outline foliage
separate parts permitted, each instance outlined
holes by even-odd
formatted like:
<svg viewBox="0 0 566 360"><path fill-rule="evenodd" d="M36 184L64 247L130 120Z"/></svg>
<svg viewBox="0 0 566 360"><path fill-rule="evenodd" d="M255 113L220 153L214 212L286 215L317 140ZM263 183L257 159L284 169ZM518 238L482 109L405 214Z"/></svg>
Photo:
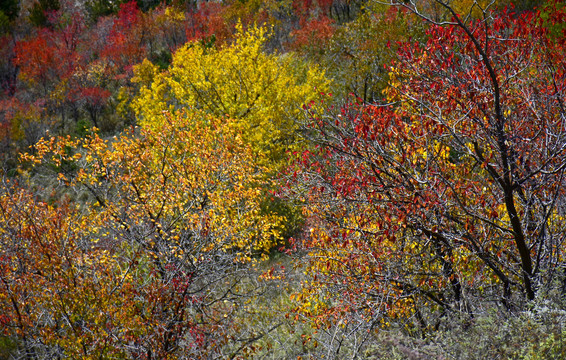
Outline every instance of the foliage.
<svg viewBox="0 0 566 360"><path fill-rule="evenodd" d="M413 357L418 359L431 358L462 358L471 359L502 358L525 359L561 359L564 355L563 337L564 313L561 309L561 300L553 299L552 304L547 300L533 304L528 310L516 313L498 314L497 312L489 311L477 314L474 319L464 319L458 316L448 320L446 326L439 329L433 334L424 338L412 338L405 335L398 329L392 329L378 334L364 351L365 358L372 359L400 359Z"/></svg>
<svg viewBox="0 0 566 360"><path fill-rule="evenodd" d="M50 25L49 17L54 12L60 9L60 4L58 0L39 0L35 2L30 10L29 19L31 23L38 27L45 27Z"/></svg>
<svg viewBox="0 0 566 360"><path fill-rule="evenodd" d="M24 4L8 0L0 4L0 153L5 173L0 190L0 358L160 358L337 358L399 359L408 358L564 358L564 236L566 155L563 100L566 86L564 4L558 0L520 0L514 8L509 1L344 0L104 1L41 0Z"/></svg>
<svg viewBox="0 0 566 360"><path fill-rule="evenodd" d="M79 7L65 3L61 9L49 12L50 26L22 34L2 37L2 52L5 56L1 69L2 97L12 97L11 102L24 102L40 109L40 117L34 122L49 123L46 128L53 134L64 134L73 133L84 124L98 127L105 133L115 133L127 125L134 123L134 115L124 104L129 102L139 89L131 84L132 66L147 57L158 62L164 67L168 66L172 52L186 41L185 28L187 21L184 13L169 7L158 8L147 13L141 12L134 1L116 7L116 13L106 17L100 17L96 23L87 21L89 14ZM10 138L14 152L24 146L20 138ZM15 128L18 124L5 124Z"/></svg>
<svg viewBox="0 0 566 360"><path fill-rule="evenodd" d="M312 259L307 271L311 277L299 299L304 302L300 312L313 318L317 324L353 317L364 329L400 323L413 335L425 333L441 325L448 314L460 313L472 315L487 305L510 309L520 308L540 291L563 277L561 270L564 240L564 173L566 166L563 97L565 85L563 47L551 41L545 28L534 13L520 15L500 14L483 22L457 20L450 26L430 26L425 44L409 42L400 45L398 59L390 69L390 86L385 90L386 102L373 105L351 104L312 118L311 136L320 145L320 151L304 154L296 182L300 194L308 192L306 211L313 228L305 243ZM532 41L542 45L533 50Z"/></svg>
<svg viewBox="0 0 566 360"><path fill-rule="evenodd" d="M85 7L90 21L95 22L101 17L108 16L114 14L118 11L118 7L116 2L108 0L87 0L85 3Z"/></svg>
<svg viewBox="0 0 566 360"><path fill-rule="evenodd" d="M81 216L69 204L61 203L55 208L44 203L36 203L31 194L21 190L9 189L5 186L1 201L2 240L1 273L2 288L0 296L3 300L0 312L4 323L3 336L16 336L22 355L46 358L64 355L72 357L87 357L94 353L109 356L121 353L107 348L113 336L118 335L112 325L128 319L132 314L122 313L123 308L117 305L133 300L133 294L112 287L125 280L123 285L127 287L127 279L122 277L118 268L109 269L108 265L116 261L111 249L97 248L89 244L93 236L90 221L97 220Z"/></svg>
<svg viewBox="0 0 566 360"><path fill-rule="evenodd" d="M43 31L35 37L29 40L19 42L16 46L16 56L14 60L15 65L20 68L20 72L19 76L33 84L47 86L47 83L55 78L59 78L63 77L64 69L60 68L62 64L59 60L61 56L71 54L63 54L59 53L60 48L56 44L49 31Z"/></svg>
<svg viewBox="0 0 566 360"><path fill-rule="evenodd" d="M133 106L141 124L150 127L158 127L163 120L161 113L165 110L172 112L176 109L187 108L197 108L218 116L226 115L236 120L233 125L241 132L243 141L251 145L261 165L270 163L279 166L283 163L286 151L296 145L296 135L297 125L294 120L299 116L301 106L317 99L320 92L326 89L328 82L321 71L314 67L305 66L291 55L283 57L273 54L266 54L261 50L267 38L266 28L253 27L245 31L240 24L234 43L216 48L197 42L190 43L181 48L174 54L172 65L168 71L155 75L151 86L143 86L139 97L135 99ZM141 75L149 65L137 68L137 73Z"/></svg>
<svg viewBox="0 0 566 360"><path fill-rule="evenodd" d="M0 5L0 12L1 12L5 15L9 21L13 20L17 18L19 11L19 2L16 0L5 0L7 1L3 1Z"/></svg>
<svg viewBox="0 0 566 360"><path fill-rule="evenodd" d="M398 43L410 39L419 39L423 37L423 23L408 11L376 4L367 3L364 11L354 20L334 29L329 26L328 19L312 20L307 23L300 29L293 32L294 38L293 45L298 52L323 64L327 74L333 81L332 91L338 98L343 99L352 96L365 102L370 103L383 98L382 91L387 84L387 67L393 59ZM333 34L330 38L327 34Z"/></svg>
<svg viewBox="0 0 566 360"><path fill-rule="evenodd" d="M221 351L230 334L232 318L224 315L234 312L253 290L242 281L247 265L265 257L280 235L272 229L283 219L261 211L261 170L254 164L250 150L231 127L228 119L219 120L199 112L165 116L160 129L143 129L136 137L126 134L108 143L94 134L83 140L74 140L68 137L40 140L35 146L35 155L25 155L25 159L39 165L43 164L54 170L59 182L68 189L83 194L84 202L80 205L57 203L57 207L35 202L29 195L6 194L3 214L6 231L2 241L4 287L0 295L7 300L1 314L17 331L8 334L22 339L22 350L76 357L120 356L173 358L182 357L200 357ZM29 222L18 224L18 219L28 218ZM27 304L24 310L13 304Z"/></svg>

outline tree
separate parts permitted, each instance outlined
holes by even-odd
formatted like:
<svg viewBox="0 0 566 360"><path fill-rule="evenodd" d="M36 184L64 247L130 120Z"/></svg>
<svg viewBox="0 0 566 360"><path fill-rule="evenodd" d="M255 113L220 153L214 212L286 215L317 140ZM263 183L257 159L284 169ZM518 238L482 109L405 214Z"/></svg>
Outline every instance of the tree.
<svg viewBox="0 0 566 360"><path fill-rule="evenodd" d="M0 34L3 34L9 32L9 30L14 21L18 17L19 9L19 2L16 0L9 0L3 1L0 5Z"/></svg>
<svg viewBox="0 0 566 360"><path fill-rule="evenodd" d="M351 104L321 116L313 116L311 134L320 147L320 152L304 155L302 172L297 173L298 182L308 191L307 210L313 228L305 243L313 258L309 268L311 285L302 294L304 314L325 318L350 316L370 329L399 321L414 331L428 331L439 327L447 314L473 314L495 303L503 309L516 309L564 280L564 198L566 162L564 93L566 82L563 43L552 40L538 13L486 13L481 20L464 19L455 13L451 22L430 25L425 43L406 42L401 45L397 59L390 68L390 82L384 102L371 105Z"/></svg>
<svg viewBox="0 0 566 360"><path fill-rule="evenodd" d="M60 9L60 4L58 0L39 0L35 2L30 10L29 19L32 24L38 27L46 27L51 25L50 22L49 16Z"/></svg>
<svg viewBox="0 0 566 360"><path fill-rule="evenodd" d="M0 12L10 21L11 21L17 18L19 11L19 4L17 0L5 0L7 1L3 1L0 5Z"/></svg>
<svg viewBox="0 0 566 360"><path fill-rule="evenodd" d="M20 68L19 75L21 79L41 88L45 95L48 90L48 86L63 76L64 68L60 65L64 64L60 60L58 52L59 48L51 35L50 31L40 31L40 33L35 37L25 41L20 41L16 44L14 64Z"/></svg>
<svg viewBox="0 0 566 360"><path fill-rule="evenodd" d="M119 10L118 6L115 2L107 0L87 0L85 3L85 8L88 15L90 21L96 23L100 17L108 16L114 14Z"/></svg>
<svg viewBox="0 0 566 360"><path fill-rule="evenodd" d="M291 33L294 39L293 46L300 53L322 64L328 77L333 78L332 91L335 96L341 99L346 98L352 95L361 100L370 103L382 98L382 92L387 83L387 68L395 54L397 44L404 41L421 38L424 32L422 23L413 14L406 10L368 2L365 10L356 19L344 24L331 26L328 19L312 20L306 23L300 28Z"/></svg>
<svg viewBox="0 0 566 360"><path fill-rule="evenodd" d="M271 164L272 167L280 167L284 160L286 151L293 148L296 143L297 119L302 105L318 99L319 93L326 90L328 82L324 77L323 72L314 67L305 65L291 55L281 56L263 53L262 48L267 38L267 32L265 28L252 27L246 31L240 24L234 43L216 48L201 42L192 42L181 48L174 54L172 64L169 70L155 75L151 86L142 87L140 95L133 104L140 123L149 127L159 126L163 120L162 111L186 108L198 108L220 117L227 115L236 120L233 124L240 131L244 142L251 145L262 165ZM138 74L145 71L143 67L137 67Z"/></svg>
<svg viewBox="0 0 566 360"><path fill-rule="evenodd" d="M34 338L33 342L45 355L54 350L71 357L125 356L139 358L207 358L213 355L226 356L225 351L243 352L254 341L238 336L238 327L232 315L244 307L244 301L254 294L254 285L245 280L252 264L265 257L280 235L274 228L284 219L261 210L261 186L266 181L252 158L252 152L233 128L229 119L220 120L198 111L165 114L160 129L141 129L138 134L127 134L106 142L95 134L79 141L69 137L45 139L35 144L35 154L24 155L25 159L55 171L57 181L69 192L79 194L83 201L71 207L73 216L57 215L64 208L59 202L55 208L29 200L25 211L47 211L62 219L58 237L39 227L44 221L47 228L53 223L31 215L29 222L30 231L18 237L17 246L25 247L36 243L54 253L40 262L31 260L25 269L31 278L40 274L49 278L47 282L17 280L18 287L4 287L0 296L21 303L22 298L35 305L26 310L29 317L23 326L9 303L2 313L18 331L12 334L19 341ZM28 252L9 247L13 234L5 234L1 248L6 260L3 277L10 284L15 283L22 271L11 263L21 263ZM2 212L8 225L1 228L18 230L17 221L22 215L9 209ZM57 289L65 289L61 303L51 304L49 300ZM6 194L7 203L18 198L13 194ZM64 264L59 268L53 267L59 257ZM31 251L36 256L44 256L45 251ZM49 271L56 271L58 276L47 276ZM43 319L53 319L50 327ZM95 302L88 296L100 296Z"/></svg>
<svg viewBox="0 0 566 360"><path fill-rule="evenodd" d="M267 39L267 29L254 26L245 31L240 23L234 42L216 47L214 43L205 41L191 42L178 49L168 70L161 72L148 61L136 67L134 80L152 84L141 88L140 94L132 103L140 124L152 128L159 127L163 120L162 111L197 108L218 117L228 116L234 120L231 124L239 133L244 143L249 145L253 151L256 164L264 170L263 175L266 179L273 179L287 165L288 152L299 149L298 120L302 105L320 98L320 92L325 90L329 83L322 71L301 61L290 54L284 56L264 53L263 47ZM271 181L263 185L265 212L276 211L288 220L279 230L285 232L285 237L291 236L301 224L300 212L290 204L281 201L268 193L278 186Z"/></svg>
<svg viewBox="0 0 566 360"><path fill-rule="evenodd" d="M105 46L100 55L114 67L117 75L124 75L131 71L132 66L137 63L141 62L145 55L146 50L144 44L145 22L147 18L140 10L134 0L120 5L120 9L117 14Z"/></svg>
<svg viewBox="0 0 566 360"><path fill-rule="evenodd" d="M114 250L107 244L96 246L97 215L92 212L93 217L85 216L69 201L61 201L55 206L35 200L32 194L4 181L0 201L0 221L2 225L0 236L0 309L2 335L13 339L18 348L11 355L28 359L53 358L62 356L87 358L96 354L100 356L124 356L126 352L116 346L116 339L122 339L140 328L140 319L132 311L135 304L135 293L124 291L133 285L127 273L128 264L120 263Z"/></svg>

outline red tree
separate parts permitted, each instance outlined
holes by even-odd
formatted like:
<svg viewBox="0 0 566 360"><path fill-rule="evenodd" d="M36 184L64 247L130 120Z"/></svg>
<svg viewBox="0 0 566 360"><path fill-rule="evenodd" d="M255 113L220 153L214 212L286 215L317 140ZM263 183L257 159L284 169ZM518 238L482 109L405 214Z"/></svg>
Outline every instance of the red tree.
<svg viewBox="0 0 566 360"><path fill-rule="evenodd" d="M458 17L445 26L431 25L425 44L407 42L401 45L397 60L389 69L390 82L384 103L373 105L350 105L312 119L312 133L321 148L318 156L306 156L301 179L310 186L308 211L315 225L306 244L314 256L311 265L316 274L312 279L312 287L302 295L309 299L325 290L342 295L336 300L319 301L317 311L305 306L306 313L353 312L376 321L385 317L413 319L426 329L429 319L439 319L431 309L440 309L439 315L458 310L475 311L497 297L505 307L515 307L552 287L556 280L565 281L563 270L566 204L563 200L566 193L566 112L563 104L566 86L565 51L560 41L553 41L538 13L488 15L480 21L465 22Z"/></svg>

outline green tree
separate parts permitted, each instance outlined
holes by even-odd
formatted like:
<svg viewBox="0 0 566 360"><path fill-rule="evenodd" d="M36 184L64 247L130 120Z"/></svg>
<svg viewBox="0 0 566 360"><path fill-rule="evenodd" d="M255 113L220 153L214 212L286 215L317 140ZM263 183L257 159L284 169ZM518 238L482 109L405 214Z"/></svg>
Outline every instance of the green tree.
<svg viewBox="0 0 566 360"><path fill-rule="evenodd" d="M29 19L31 23L38 27L45 27L49 25L48 13L56 11L60 9L60 4L58 0L39 0L35 2L30 10Z"/></svg>
<svg viewBox="0 0 566 360"><path fill-rule="evenodd" d="M0 12L11 21L18 17L19 11L19 1L17 0L3 0L0 4Z"/></svg>
<svg viewBox="0 0 566 360"><path fill-rule="evenodd" d="M3 0L0 4L0 35L4 31L9 28L10 24L18 17L19 11L19 0Z"/></svg>

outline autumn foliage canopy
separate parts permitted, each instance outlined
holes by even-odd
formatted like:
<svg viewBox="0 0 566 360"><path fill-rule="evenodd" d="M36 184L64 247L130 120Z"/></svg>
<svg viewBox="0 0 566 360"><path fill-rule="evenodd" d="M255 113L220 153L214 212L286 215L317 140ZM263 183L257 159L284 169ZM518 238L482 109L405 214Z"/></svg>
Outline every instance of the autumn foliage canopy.
<svg viewBox="0 0 566 360"><path fill-rule="evenodd" d="M119 359L368 358L560 358L566 356L563 308L566 285L566 51L566 8L558 1L531 2L433 1L227 1L218 3L133 1L120 3L98 0L82 5L44 0L18 13L12 4L0 5L0 141L3 176L0 191L0 358L29 359ZM508 329L529 332L530 342ZM484 351L469 355L466 344Z"/></svg>

